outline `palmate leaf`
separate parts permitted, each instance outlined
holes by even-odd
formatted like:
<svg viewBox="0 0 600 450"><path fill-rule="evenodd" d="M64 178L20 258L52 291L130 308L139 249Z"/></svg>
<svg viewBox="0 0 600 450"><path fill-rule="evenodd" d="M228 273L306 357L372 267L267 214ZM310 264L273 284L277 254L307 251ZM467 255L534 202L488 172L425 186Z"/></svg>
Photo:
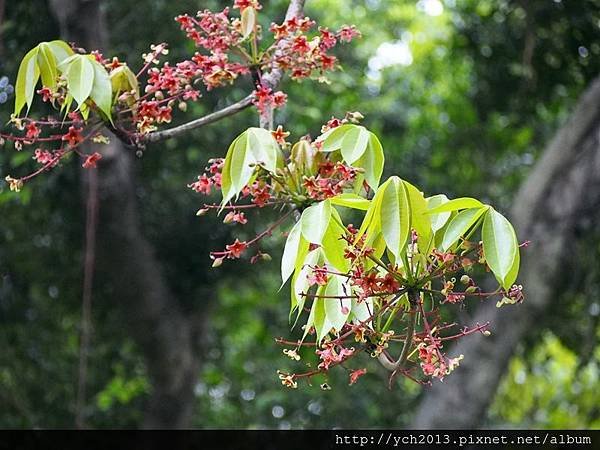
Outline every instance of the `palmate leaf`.
<svg viewBox="0 0 600 450"><path fill-rule="evenodd" d="M442 194L438 194L427 198L427 203L428 209L427 213L431 222L431 228L434 233L443 228L447 222L451 215L451 212L446 212L432 213L433 209L446 203L449 201L446 195Z"/></svg>
<svg viewBox="0 0 600 450"><path fill-rule="evenodd" d="M250 181L255 171L255 165L261 163L269 172L274 173L281 164L282 158L280 149L277 143L269 131L261 128L249 128L235 139L230 146L226 155L222 175L222 181L223 205L240 192L245 185Z"/></svg>
<svg viewBox="0 0 600 450"><path fill-rule="evenodd" d="M351 193L344 193L330 198L329 199L332 205L336 205L365 211L369 209L370 201L358 195Z"/></svg>
<svg viewBox="0 0 600 450"><path fill-rule="evenodd" d="M135 75L128 66L124 64L110 71L110 77L113 92L116 96L120 93L134 91L134 97L139 99L139 84Z"/></svg>
<svg viewBox="0 0 600 450"><path fill-rule="evenodd" d="M488 265L502 287L507 290L511 287L515 280L517 275L520 261L517 237L511 224L504 216L493 209L489 208L486 213L483 223L482 233L483 249L485 258Z"/></svg>
<svg viewBox="0 0 600 450"><path fill-rule="evenodd" d="M38 45L37 62L39 69L40 69L41 79L43 86L55 89L58 72L57 67L57 62L49 43L43 42Z"/></svg>
<svg viewBox="0 0 600 450"><path fill-rule="evenodd" d="M371 133L365 128L361 126L353 125L344 135L341 141L341 153L345 162L351 165L361 158L365 152L369 143L370 135Z"/></svg>
<svg viewBox="0 0 600 450"><path fill-rule="evenodd" d="M38 47L36 47L27 53L21 62L20 65L15 86L15 109L14 114L18 116L26 104L27 106L27 113L31 106L37 83L40 76L40 72L37 61Z"/></svg>
<svg viewBox="0 0 600 450"><path fill-rule="evenodd" d="M67 82L67 87L69 92L80 107L89 97L92 91L94 85L95 73L94 66L88 56L84 55L73 55L62 63L63 69Z"/></svg>
<svg viewBox="0 0 600 450"><path fill-rule="evenodd" d="M433 236L430 217L427 214L428 209L426 200L422 193L414 186L406 181L403 182L408 197L410 208L410 228L414 229L418 235L418 239L417 244L422 253L426 255L429 251L433 244Z"/></svg>
<svg viewBox="0 0 600 450"><path fill-rule="evenodd" d="M335 330L340 331L345 323L346 323L351 311L352 305L352 298L346 298L336 299L332 298L323 298L327 321ZM331 275L325 288L322 294L331 297L335 296L340 297L346 297L350 291L350 286L346 285L346 281L343 277L335 275ZM331 328L327 330L323 329L324 335L331 330Z"/></svg>
<svg viewBox="0 0 600 450"><path fill-rule="evenodd" d="M112 84L108 73L103 65L94 60L91 61L94 71L94 77L92 89L90 93L90 97L96 105L107 117L112 122L111 114L112 102Z"/></svg>
<svg viewBox="0 0 600 450"><path fill-rule="evenodd" d="M382 190L381 198L380 215L381 230L387 246L394 256L399 260L404 249L408 241L410 230L410 210L409 201L405 186L402 180L397 177L391 177L387 186L379 190L377 194L378 196Z"/></svg>
<svg viewBox="0 0 600 450"><path fill-rule="evenodd" d="M484 204L477 200L472 198L464 197L447 201L432 208L428 210L428 214L439 214L445 212L449 212L473 208L480 208L484 206Z"/></svg>
<svg viewBox="0 0 600 450"><path fill-rule="evenodd" d="M307 241L314 244L322 244L323 238L330 222L332 211L330 200L324 200L324 201L316 203L305 209L302 214L300 221L302 234Z"/></svg>
<svg viewBox="0 0 600 450"><path fill-rule="evenodd" d="M49 42L43 42L28 52L21 62L18 73L15 89L15 115L18 116L25 105L30 109L38 82L41 76L42 84L47 87L55 88L57 76L59 72L58 65L74 53L70 46L66 43L59 40Z"/></svg>
<svg viewBox="0 0 600 450"><path fill-rule="evenodd" d="M441 247L442 251L447 251L459 240L461 236L464 236L479 219L488 207L483 207L466 209L457 214L449 223L444 235Z"/></svg>
<svg viewBox="0 0 600 450"><path fill-rule="evenodd" d="M383 171L385 158L382 145L377 137L374 133L369 132L369 138L366 150L360 158L351 165L355 167L364 169L364 178L371 188L375 191L377 191Z"/></svg>

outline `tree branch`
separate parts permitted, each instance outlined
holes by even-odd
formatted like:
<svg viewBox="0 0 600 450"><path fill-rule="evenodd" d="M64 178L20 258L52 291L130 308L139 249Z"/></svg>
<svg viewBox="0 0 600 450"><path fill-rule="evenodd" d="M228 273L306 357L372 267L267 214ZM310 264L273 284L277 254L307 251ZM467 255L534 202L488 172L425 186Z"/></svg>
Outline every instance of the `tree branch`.
<svg viewBox="0 0 600 450"><path fill-rule="evenodd" d="M161 131L153 132L145 136L141 141L143 143L153 143L177 137L190 131L215 122L227 117L235 114L245 109L251 105L253 97L252 95L248 95L241 100L222 109L186 123L172 128Z"/></svg>
<svg viewBox="0 0 600 450"><path fill-rule="evenodd" d="M252 104L253 96L250 94L239 101L220 110L178 126L166 130L153 132L145 136L140 143L153 143L177 137L190 131L215 122L244 110ZM286 13L285 20L295 17L303 17L305 0L291 0ZM263 77L263 83L274 90L281 80L283 75L283 71L279 69L273 69L271 72Z"/></svg>

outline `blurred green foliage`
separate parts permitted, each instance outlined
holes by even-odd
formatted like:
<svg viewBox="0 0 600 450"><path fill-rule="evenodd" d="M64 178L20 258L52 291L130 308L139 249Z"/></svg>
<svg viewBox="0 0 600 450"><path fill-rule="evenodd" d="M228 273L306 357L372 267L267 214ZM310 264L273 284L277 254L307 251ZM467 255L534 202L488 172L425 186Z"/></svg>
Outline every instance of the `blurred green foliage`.
<svg viewBox="0 0 600 450"><path fill-rule="evenodd" d="M283 82L291 101L275 118L296 136L319 133L320 125L331 116L359 109L366 117L365 124L382 138L387 160L385 176L395 173L433 193L477 196L505 210L536 158L587 84L600 72L600 4L599 0L557 1L459 0L434 0L307 0L307 14L331 29L346 23L356 24L364 36L338 53L344 69L330 76L331 84ZM258 120L254 112L248 111L179 139L151 147L136 164L143 233L152 241L170 284L187 312L209 314L209 326L196 395L198 404L192 425L199 427L389 427L407 425L422 388L405 379L390 394L384 373L373 364L357 386L348 387L347 372L335 370L330 376L331 391L303 385L296 392L282 388L275 371L291 364L272 339L289 334L286 293L277 294L280 235L269 244L274 262L256 266L228 264L210 271L208 253L231 239L230 227L219 226L219 218L198 218L194 215L203 200L186 188L210 157L223 155L233 137ZM14 195L0 182L0 374L0 427L72 427L76 394L84 213L77 164L66 164ZM569 294L561 297L518 349L489 414L488 424L539 427L599 427L598 370L598 283L593 275L574 282L565 278ZM101 276L95 286L93 313L94 331L90 358L88 422L93 427L127 427L141 424L144 402L151 391L141 353L127 333L127 320ZM169 41L172 60L194 51L170 18L181 13L228 4L219 1L105 0L112 47L108 50L137 68L150 43ZM58 29L44 0L8 1L0 72L14 79L21 56L40 41L56 38ZM214 90L187 111L190 118L246 95L251 85L244 81L229 90ZM23 173L33 166L28 154L6 147L0 151L0 175ZM280 20L287 4L284 0L265 2L261 15ZM598 238L573 252L587 260L595 260ZM253 217L245 233L261 230L266 220ZM0 120L6 124L11 108L0 107ZM589 272L597 271L597 264L590 263Z"/></svg>

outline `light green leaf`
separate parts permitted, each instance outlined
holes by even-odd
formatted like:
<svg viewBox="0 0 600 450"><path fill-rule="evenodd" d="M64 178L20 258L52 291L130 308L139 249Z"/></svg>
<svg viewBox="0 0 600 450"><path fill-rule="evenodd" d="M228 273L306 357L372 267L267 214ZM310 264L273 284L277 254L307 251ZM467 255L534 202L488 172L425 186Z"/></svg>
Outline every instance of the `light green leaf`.
<svg viewBox="0 0 600 450"><path fill-rule="evenodd" d="M139 84L137 79L135 75L127 65L123 65L111 70L109 77L111 81L113 93L118 94L124 92L135 91L135 97L138 98L139 96Z"/></svg>
<svg viewBox="0 0 600 450"><path fill-rule="evenodd" d="M410 208L410 228L414 229L418 235L418 246L423 254L428 254L432 243L432 232L430 219L427 213L427 202L422 193L413 185L403 180L403 183L409 200Z"/></svg>
<svg viewBox="0 0 600 450"><path fill-rule="evenodd" d="M365 153L370 137L370 132L362 126L353 126L344 136L341 142L341 153L345 162L351 165L359 159Z"/></svg>
<svg viewBox="0 0 600 450"><path fill-rule="evenodd" d="M332 205L337 205L341 206L365 211L369 209L370 201L358 195L351 193L343 193L329 199Z"/></svg>
<svg viewBox="0 0 600 450"><path fill-rule="evenodd" d="M89 97L94 83L95 74L93 64L86 55L74 55L73 59L68 62L68 66L65 70L68 90L80 107Z"/></svg>
<svg viewBox="0 0 600 450"><path fill-rule="evenodd" d="M332 216L322 240L322 249L325 255L326 261L341 272L347 272L350 268L349 261L344 256L344 251L347 245L345 240L341 238L346 229L340 225L341 219L337 211L333 207L331 210Z"/></svg>
<svg viewBox="0 0 600 450"><path fill-rule="evenodd" d="M430 217L432 231L436 232L442 228L443 228L446 223L450 217L451 212L443 212L435 214L431 214L431 210L448 202L448 198L443 194L439 194L427 198L428 213Z"/></svg>
<svg viewBox="0 0 600 450"><path fill-rule="evenodd" d="M74 55L73 49L65 42L61 40L55 40L47 43L51 50L55 58L55 61L57 66L64 62L70 56Z"/></svg>
<svg viewBox="0 0 600 450"><path fill-rule="evenodd" d="M449 223L443 238L442 245L442 250L445 251L449 250L459 239L462 236L472 227L486 210L487 207L481 207L479 208L473 208L462 211L455 216Z"/></svg>
<svg viewBox="0 0 600 450"><path fill-rule="evenodd" d="M329 200L325 200L314 204L304 210L301 217L301 226L302 233L306 240L315 244L322 244L323 237L328 227L331 216L331 204Z"/></svg>
<svg viewBox="0 0 600 450"><path fill-rule="evenodd" d="M395 176L390 178L390 182L383 192L381 200L380 216L382 233L388 248L397 259L401 258L401 254L408 240L410 229L410 213L408 197L405 187L401 179ZM381 189L377 194L378 196Z"/></svg>
<svg viewBox="0 0 600 450"><path fill-rule="evenodd" d="M347 320L352 306L352 298L347 298L341 299L325 298L324 301L326 316L328 321L335 330L340 331ZM324 295L331 296L347 296L350 292L350 287L344 285L344 280L342 277L335 275L331 275L324 291ZM342 311L342 308L346 308L348 311ZM330 330L326 330L328 333Z"/></svg>
<svg viewBox="0 0 600 450"><path fill-rule="evenodd" d="M509 289L515 281L518 270L519 261L518 257L519 251L517 237L511 224L504 216L493 209L489 208L485 216L483 224L482 233L483 249L485 258L488 265L504 289Z"/></svg>
<svg viewBox="0 0 600 450"><path fill-rule="evenodd" d="M92 89L90 95L90 97L96 105L108 118L112 122L111 116L112 96L112 84L109 75L105 69L101 64L94 60L95 61L91 61L94 71L94 76Z"/></svg>
<svg viewBox="0 0 600 450"><path fill-rule="evenodd" d="M357 298L353 298L351 304L351 317L356 323L361 322L365 322L369 320L373 314L373 302L372 298L368 298L364 300L359 302ZM371 324L369 321L369 328Z"/></svg>
<svg viewBox="0 0 600 450"><path fill-rule="evenodd" d="M56 85L56 81L58 73L56 60L49 44L44 42L41 42L38 47L37 62L41 75L42 85L49 88L54 89Z"/></svg>
<svg viewBox="0 0 600 450"><path fill-rule="evenodd" d="M322 152L330 152L335 151L341 149L343 140L346 134L356 126L354 125L346 124L329 130L318 138L317 137L317 142L324 142L320 150Z"/></svg>
<svg viewBox="0 0 600 450"><path fill-rule="evenodd" d="M364 169L364 177L371 188L375 191L377 190L383 171L385 158L382 146L377 136L373 133L369 132L369 138L367 148L363 155L355 162L352 165L356 167Z"/></svg>
<svg viewBox="0 0 600 450"><path fill-rule="evenodd" d="M484 206L481 202L473 198L463 197L464 198L459 198L448 201L433 208L428 211L428 214L438 214L444 212L449 212L461 210L463 209L480 208Z"/></svg>
<svg viewBox="0 0 600 450"><path fill-rule="evenodd" d="M314 265L317 265L322 258L322 252L320 248L317 248L306 255L303 262L299 268L301 270L296 269L296 273L292 279L291 300L290 317L297 308L298 312L296 322L302 311L307 297L301 294L306 294L309 289L308 275L312 273Z"/></svg>
<svg viewBox="0 0 600 450"><path fill-rule="evenodd" d="M256 23L256 12L254 8L250 7L246 7L242 12L241 17L241 30L243 39L246 39L254 30Z"/></svg>
<svg viewBox="0 0 600 450"><path fill-rule="evenodd" d="M301 222L296 222L288 234L285 245L281 262L281 269L282 285L285 284L294 271L296 266L296 258L298 253L301 236Z"/></svg>
<svg viewBox="0 0 600 450"><path fill-rule="evenodd" d="M15 88L15 115L18 116L26 103L28 111L31 106L37 83L40 76L40 73L37 61L38 47L36 47L27 53L21 62L18 72Z"/></svg>
<svg viewBox="0 0 600 450"><path fill-rule="evenodd" d="M222 191L223 193L223 204L240 192L245 185L250 181L258 163L264 166L266 170L274 173L281 162L281 152L277 143L269 131L261 128L250 128L237 137L229 148L225 160L223 172L224 183Z"/></svg>

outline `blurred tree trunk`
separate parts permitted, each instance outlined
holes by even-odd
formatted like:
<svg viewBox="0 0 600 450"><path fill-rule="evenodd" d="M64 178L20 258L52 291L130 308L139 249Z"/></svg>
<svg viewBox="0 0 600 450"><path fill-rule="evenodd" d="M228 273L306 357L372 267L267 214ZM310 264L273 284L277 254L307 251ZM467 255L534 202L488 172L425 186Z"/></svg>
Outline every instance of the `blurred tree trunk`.
<svg viewBox="0 0 600 450"><path fill-rule="evenodd" d="M536 325L545 308L557 297L562 264L569 255L576 239L585 238L577 233L579 227L598 215L600 204L600 78L597 78L582 96L568 121L558 132L548 146L516 197L511 213L513 222L521 240L531 240L531 245L522 252L520 283L524 285L526 296L524 304L497 309L494 302L483 304L476 312L473 322L491 321L492 336L487 338L480 335L463 339L450 351L451 355L465 354L465 358L460 367L442 383L437 383L424 394L412 426L416 428L473 428L481 426L510 358L523 336Z"/></svg>
<svg viewBox="0 0 600 450"><path fill-rule="evenodd" d="M110 281L115 302L122 308L131 333L144 354L152 386L152 391L143 425L147 428L180 428L189 426L195 398L193 392L199 369L196 343L202 331L200 322L183 313L168 286L152 247L142 233L138 211L135 176L133 168L133 150L126 149L119 140L111 135L111 143L101 149L103 157L97 169L99 191L98 258L97 267ZM102 10L102 2L86 0L50 0L51 7L60 24L63 37L90 50L97 49L106 50L108 45L108 33Z"/></svg>

